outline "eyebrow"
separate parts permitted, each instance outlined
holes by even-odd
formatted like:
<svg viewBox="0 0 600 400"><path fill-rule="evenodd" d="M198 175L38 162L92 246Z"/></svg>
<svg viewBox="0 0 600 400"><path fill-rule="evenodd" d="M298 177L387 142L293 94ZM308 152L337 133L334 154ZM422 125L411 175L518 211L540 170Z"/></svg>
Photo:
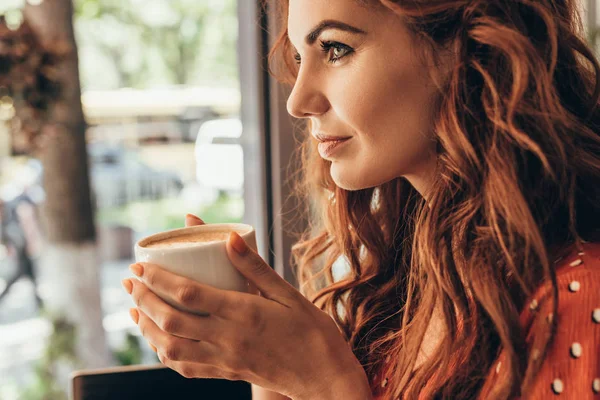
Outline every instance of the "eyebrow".
<svg viewBox="0 0 600 400"><path fill-rule="evenodd" d="M323 31L331 29L335 29L352 33L357 34L361 34L363 35L367 33L360 29L347 24L340 21L332 20L325 20L321 22L306 36L305 41L308 45L314 44Z"/></svg>

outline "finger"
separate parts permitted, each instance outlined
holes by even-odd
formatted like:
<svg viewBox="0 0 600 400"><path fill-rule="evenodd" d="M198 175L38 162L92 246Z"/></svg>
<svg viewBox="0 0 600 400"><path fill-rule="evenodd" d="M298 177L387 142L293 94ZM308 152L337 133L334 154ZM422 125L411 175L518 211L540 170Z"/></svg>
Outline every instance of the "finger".
<svg viewBox="0 0 600 400"><path fill-rule="evenodd" d="M192 214L187 214L185 217L185 226L187 227L191 226L204 225L205 223L203 220L196 216Z"/></svg>
<svg viewBox="0 0 600 400"><path fill-rule="evenodd" d="M226 373L215 367L210 365L188 362L173 361L169 359L161 353L157 353L160 362L169 368L177 372L184 377L189 379L196 378L223 379L236 380L242 380L239 376L233 373ZM236 379L230 379L232 378L238 378Z"/></svg>
<svg viewBox="0 0 600 400"><path fill-rule="evenodd" d="M218 289L189 279L172 273L152 264L144 263L137 263L130 267L133 273L141 279L148 288L159 296L168 300L171 304L180 305L183 309L200 314L205 313L224 318L229 318L238 312L236 304L239 296L244 295L242 293Z"/></svg>
<svg viewBox="0 0 600 400"><path fill-rule="evenodd" d="M162 354L171 361L191 361L206 364L215 365L218 361L219 357L219 353L214 345L203 341L199 342L171 335L163 331L142 311L138 309L139 318L137 323L143 337L152 345L157 348L157 352Z"/></svg>
<svg viewBox="0 0 600 400"><path fill-rule="evenodd" d="M194 340L202 340L211 343L215 343L220 334L225 328L223 325L223 320L213 317L201 317L180 311L169 305L150 290L143 283L131 278L132 290L131 296L138 309L144 312L162 331L178 337Z"/></svg>
<svg viewBox="0 0 600 400"><path fill-rule="evenodd" d="M284 305L291 305L289 300L296 300L299 293L295 288L277 274L277 272L266 263L259 254L249 247L245 242L236 232L232 232L230 235L226 245L228 255L231 262L238 270L244 276L253 284L257 287L263 297L274 300Z"/></svg>

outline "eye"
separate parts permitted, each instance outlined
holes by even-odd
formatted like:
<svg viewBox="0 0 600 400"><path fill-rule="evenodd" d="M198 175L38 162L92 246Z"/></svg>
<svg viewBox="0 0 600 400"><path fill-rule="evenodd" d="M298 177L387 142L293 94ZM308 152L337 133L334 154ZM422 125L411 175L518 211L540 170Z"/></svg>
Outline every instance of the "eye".
<svg viewBox="0 0 600 400"><path fill-rule="evenodd" d="M329 55L329 62L334 63L347 56L354 51L351 47L344 44L338 42L328 41L321 41L321 47L324 52Z"/></svg>
<svg viewBox="0 0 600 400"><path fill-rule="evenodd" d="M349 46L339 42L327 41L321 41L320 47L324 53L328 55L328 62L334 63L354 52L354 49ZM301 57L298 52L294 52L293 58L297 64L301 64Z"/></svg>

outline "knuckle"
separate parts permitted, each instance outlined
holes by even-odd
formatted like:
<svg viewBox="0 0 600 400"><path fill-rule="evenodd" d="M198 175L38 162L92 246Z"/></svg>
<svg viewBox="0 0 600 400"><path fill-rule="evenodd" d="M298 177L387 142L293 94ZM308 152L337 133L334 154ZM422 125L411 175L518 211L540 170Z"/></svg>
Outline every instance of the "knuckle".
<svg viewBox="0 0 600 400"><path fill-rule="evenodd" d="M138 285L134 285L134 288L132 294L133 300L135 304L139 307L142 303L142 298L144 295L143 291Z"/></svg>
<svg viewBox="0 0 600 400"><path fill-rule="evenodd" d="M169 315L164 317L162 321L160 326L163 331L173 334L178 333L181 325L180 320L176 317L172 315Z"/></svg>
<svg viewBox="0 0 600 400"><path fill-rule="evenodd" d="M137 306L141 308L144 304L146 304L149 292L146 288L141 285L139 285L138 289L136 299Z"/></svg>
<svg viewBox="0 0 600 400"><path fill-rule="evenodd" d="M262 313L256 308L258 307L249 307L247 311L247 317L251 326L253 329L258 331L262 331L264 321Z"/></svg>
<svg viewBox="0 0 600 400"><path fill-rule="evenodd" d="M184 377L189 379L194 378L195 378L195 372L193 368L191 366L187 365L183 365L179 368L178 372Z"/></svg>
<svg viewBox="0 0 600 400"><path fill-rule="evenodd" d="M150 286L154 287L156 283L157 279L156 274L156 270L153 268L145 267L144 273L144 277Z"/></svg>
<svg viewBox="0 0 600 400"><path fill-rule="evenodd" d="M176 341L169 341L165 346L164 350L163 350L165 357L171 360L175 361L179 360L181 354L180 349L180 347Z"/></svg>
<svg viewBox="0 0 600 400"><path fill-rule="evenodd" d="M142 322L141 317L140 318L139 327L141 335L144 337L146 337L146 330L147 332L146 324Z"/></svg>
<svg viewBox="0 0 600 400"><path fill-rule="evenodd" d="M200 295L198 289L191 285L187 284L182 286L177 290L176 295L176 300L183 305L186 306L194 305L198 300Z"/></svg>
<svg viewBox="0 0 600 400"><path fill-rule="evenodd" d="M249 261L249 262L255 272L256 273L260 275L268 272L267 269L268 268L261 257L257 254L253 252L249 255L250 260Z"/></svg>

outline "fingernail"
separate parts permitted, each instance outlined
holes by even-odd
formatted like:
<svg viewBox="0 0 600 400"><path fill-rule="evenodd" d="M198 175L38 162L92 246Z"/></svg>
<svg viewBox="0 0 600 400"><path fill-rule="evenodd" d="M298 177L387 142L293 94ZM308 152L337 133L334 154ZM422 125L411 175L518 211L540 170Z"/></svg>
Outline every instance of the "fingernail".
<svg viewBox="0 0 600 400"><path fill-rule="evenodd" d="M129 270L135 275L139 277L141 277L143 273L143 266L139 264L132 264L134 265L130 265Z"/></svg>
<svg viewBox="0 0 600 400"><path fill-rule="evenodd" d="M123 279L122 281L122 285L129 295L130 293L131 295L133 288L133 283L129 280L131 279Z"/></svg>
<svg viewBox="0 0 600 400"><path fill-rule="evenodd" d="M150 343L148 343L148 344L152 350L156 353L157 353L157 348L153 345Z"/></svg>
<svg viewBox="0 0 600 400"><path fill-rule="evenodd" d="M231 232L229 238L232 247L238 254L243 255L247 252L248 248L244 240L235 232Z"/></svg>
<svg viewBox="0 0 600 400"><path fill-rule="evenodd" d="M186 219L191 219L200 223L204 224L204 221L198 217L192 214L187 214L186 217Z"/></svg>
<svg viewBox="0 0 600 400"><path fill-rule="evenodd" d="M139 320L139 313L136 308L132 308L129 310L130 316L135 324L137 325Z"/></svg>

